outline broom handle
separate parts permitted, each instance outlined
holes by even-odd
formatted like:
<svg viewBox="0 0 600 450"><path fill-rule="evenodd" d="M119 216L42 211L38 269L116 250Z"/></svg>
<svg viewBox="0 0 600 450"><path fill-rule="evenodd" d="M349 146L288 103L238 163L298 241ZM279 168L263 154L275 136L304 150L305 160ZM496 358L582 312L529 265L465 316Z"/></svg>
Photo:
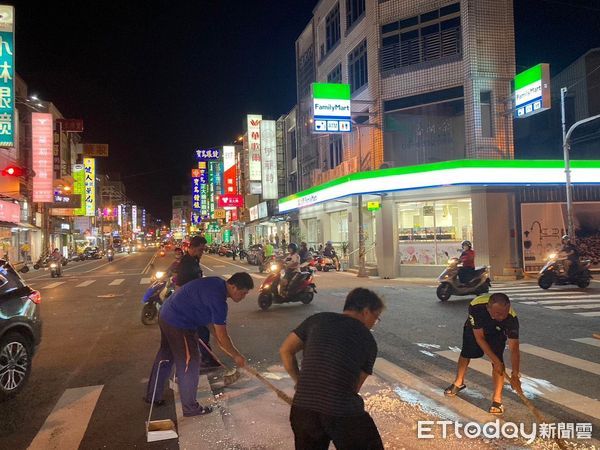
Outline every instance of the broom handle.
<svg viewBox="0 0 600 450"><path fill-rule="evenodd" d="M214 353L208 346L200 337L198 340L204 348L213 358L219 364L224 368L227 370L229 369L226 365L219 360L219 359Z"/></svg>
<svg viewBox="0 0 600 450"><path fill-rule="evenodd" d="M525 405L539 422L548 423L544 417L528 398L524 394L522 388L517 389L513 388L519 397ZM567 450L567 447L563 439L556 437L554 439L559 447L559 448L563 450ZM512 386L511 379L505 369L504 374L505 380Z"/></svg>
<svg viewBox="0 0 600 450"><path fill-rule="evenodd" d="M244 365L244 369L254 376L266 386L277 394L278 397L290 405L292 405L292 398L284 392L275 386L252 367L248 365Z"/></svg>

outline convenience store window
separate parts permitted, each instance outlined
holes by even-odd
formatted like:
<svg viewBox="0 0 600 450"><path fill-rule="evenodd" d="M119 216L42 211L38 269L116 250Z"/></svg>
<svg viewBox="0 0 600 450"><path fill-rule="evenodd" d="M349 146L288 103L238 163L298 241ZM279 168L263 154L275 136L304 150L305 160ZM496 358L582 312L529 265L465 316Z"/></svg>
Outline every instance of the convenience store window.
<svg viewBox="0 0 600 450"><path fill-rule="evenodd" d="M457 256L462 240L472 240L472 209L470 197L456 199L422 202L397 203L398 227L398 245L400 264L435 265L444 264L447 260L446 252L451 256Z"/></svg>

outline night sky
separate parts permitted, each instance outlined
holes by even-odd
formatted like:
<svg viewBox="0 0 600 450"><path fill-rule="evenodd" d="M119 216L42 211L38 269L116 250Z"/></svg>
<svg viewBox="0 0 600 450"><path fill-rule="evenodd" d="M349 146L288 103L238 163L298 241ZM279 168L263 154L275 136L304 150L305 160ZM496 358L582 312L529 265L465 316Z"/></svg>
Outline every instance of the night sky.
<svg viewBox="0 0 600 450"><path fill-rule="evenodd" d="M275 119L292 108L296 101L294 43L310 18L317 0L270 1L120 1L116 2L88 0L51 2L6 1L16 7L16 52L17 70L29 86L29 92L56 104L66 118L83 118L85 126L84 141L110 144L110 158L101 163L109 174L121 172L129 197L163 219L170 219L170 196L181 192L193 162L192 150L231 143L243 130L244 114L253 112ZM600 46L600 3L596 0L515 0L518 72L540 62L549 62L554 74L591 48Z"/></svg>

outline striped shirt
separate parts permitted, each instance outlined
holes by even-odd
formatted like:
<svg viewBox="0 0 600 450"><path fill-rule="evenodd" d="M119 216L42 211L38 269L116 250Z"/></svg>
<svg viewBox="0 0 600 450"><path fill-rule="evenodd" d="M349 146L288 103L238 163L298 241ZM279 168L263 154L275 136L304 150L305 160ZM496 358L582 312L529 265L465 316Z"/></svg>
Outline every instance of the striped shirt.
<svg viewBox="0 0 600 450"><path fill-rule="evenodd" d="M364 403L361 397L357 394L356 389L361 371L371 375L377 354L377 344L369 329L358 320L343 314L326 312L312 315L293 331L304 343L303 356L300 373L293 402L294 406L319 412L323 414L340 417L358 416L364 413Z"/></svg>

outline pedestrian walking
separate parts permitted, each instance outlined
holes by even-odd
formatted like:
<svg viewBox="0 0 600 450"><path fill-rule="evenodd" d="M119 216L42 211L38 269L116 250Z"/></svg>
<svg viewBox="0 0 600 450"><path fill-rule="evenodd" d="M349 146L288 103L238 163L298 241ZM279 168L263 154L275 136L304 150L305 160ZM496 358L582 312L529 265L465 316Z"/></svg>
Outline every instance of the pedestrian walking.
<svg viewBox="0 0 600 450"><path fill-rule="evenodd" d="M358 393L367 377L372 373L377 354L377 345L370 330L377 323L385 305L375 292L362 288L357 288L348 293L342 313L324 312L313 315L300 324L285 340L280 349L280 355L285 368L297 385L290 415L291 426L294 433L296 450L327 450L332 440L337 449L353 450L383 449L381 438L374 422L364 408L364 401ZM303 350L302 368L300 372L296 354Z"/></svg>
<svg viewBox="0 0 600 450"><path fill-rule="evenodd" d="M176 286L181 287L190 281L195 280L203 275L200 264L200 260L206 248L207 242L205 238L201 236L195 236L190 239L190 243L186 253L183 256L178 267L178 273L176 279Z"/></svg>
<svg viewBox="0 0 600 450"><path fill-rule="evenodd" d="M448 396L455 396L466 387L464 380L467 369L471 359L480 358L485 354L492 363L493 395L489 413L497 415L503 414L502 394L505 369L503 355L507 340L511 355L512 370L510 382L513 388L519 392L521 387L520 378L519 324L516 312L512 309L510 301L507 295L502 293L480 295L474 299L469 306L468 318L463 329L463 339L462 350L458 361L457 374L454 382L444 390L444 394Z"/></svg>
<svg viewBox="0 0 600 450"><path fill-rule="evenodd" d="M151 400L156 378L158 378L155 406L164 405L163 392L173 365L179 385L180 397L184 416L195 416L210 413L212 408L200 405L196 399L196 395L201 367L201 356L198 340L201 334L209 335L209 325L214 329L214 334L221 349L233 359L238 367L243 367L246 360L232 342L226 327L228 309L227 298L231 298L236 303L242 301L254 286L252 278L247 272L241 272L233 275L226 281L219 277L200 278L187 283L166 300L161 309L159 319L161 338L160 348L156 356L148 383L146 395L144 399L148 404ZM166 364L159 365L160 360L169 360Z"/></svg>

